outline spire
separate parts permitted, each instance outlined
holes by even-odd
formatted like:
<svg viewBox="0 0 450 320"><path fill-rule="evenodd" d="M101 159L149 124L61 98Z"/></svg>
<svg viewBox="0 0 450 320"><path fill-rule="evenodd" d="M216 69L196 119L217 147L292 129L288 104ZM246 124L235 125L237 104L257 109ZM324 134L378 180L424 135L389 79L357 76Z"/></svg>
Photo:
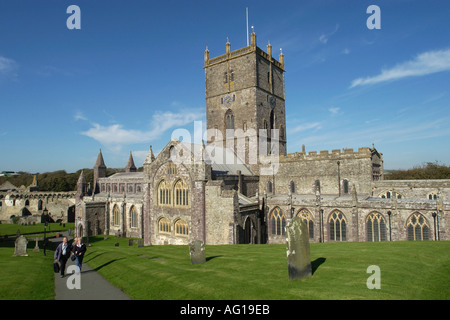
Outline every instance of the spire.
<svg viewBox="0 0 450 320"><path fill-rule="evenodd" d="M87 193L86 179L84 173L83 169L80 174L79 178L77 182L77 186L76 199L81 200Z"/></svg>
<svg viewBox="0 0 450 320"><path fill-rule="evenodd" d="M106 166L104 162L102 154L101 149L100 149L94 168L106 168Z"/></svg>
<svg viewBox="0 0 450 320"><path fill-rule="evenodd" d="M284 59L284 55L282 51L282 48L280 48L279 62L280 62L283 68L284 68L285 63Z"/></svg>
<svg viewBox="0 0 450 320"><path fill-rule="evenodd" d="M272 56L272 47L270 43L270 42L269 40L267 47L267 53L271 58Z"/></svg>
<svg viewBox="0 0 450 320"><path fill-rule="evenodd" d="M251 39L250 44L252 48L256 48L256 34L254 30L254 26L250 27L252 28Z"/></svg>
<svg viewBox="0 0 450 320"><path fill-rule="evenodd" d="M155 157L152 150L152 146L150 145L149 151L146 158L144 162L144 164L148 164L152 163L155 159Z"/></svg>
<svg viewBox="0 0 450 320"><path fill-rule="evenodd" d="M86 184L86 179L84 174L84 170L82 170L79 177L77 184L77 185Z"/></svg>
<svg viewBox="0 0 450 320"><path fill-rule="evenodd" d="M205 66L209 64L209 53L208 46L206 46L206 49L204 54L204 58Z"/></svg>
<svg viewBox="0 0 450 320"><path fill-rule="evenodd" d="M130 152L130 153L127 165L125 169L126 172L136 172L137 170L136 166L135 166L131 151Z"/></svg>

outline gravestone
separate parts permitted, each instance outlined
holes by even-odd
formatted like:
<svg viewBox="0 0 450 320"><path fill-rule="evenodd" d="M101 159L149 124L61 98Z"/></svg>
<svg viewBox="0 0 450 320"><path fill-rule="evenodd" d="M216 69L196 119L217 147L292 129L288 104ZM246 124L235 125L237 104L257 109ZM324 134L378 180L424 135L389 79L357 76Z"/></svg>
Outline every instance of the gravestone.
<svg viewBox="0 0 450 320"><path fill-rule="evenodd" d="M35 252L40 252L40 249L38 245L38 241L40 240L39 238L35 238L35 246L33 250Z"/></svg>
<svg viewBox="0 0 450 320"><path fill-rule="evenodd" d="M137 239L137 243L138 247L144 247L144 240L143 239L139 239L138 241Z"/></svg>
<svg viewBox="0 0 450 320"><path fill-rule="evenodd" d="M133 246L134 242L134 240L133 239L129 239L128 241L128 245L131 246Z"/></svg>
<svg viewBox="0 0 450 320"><path fill-rule="evenodd" d="M114 245L115 247L119 247L119 243L117 241Z"/></svg>
<svg viewBox="0 0 450 320"><path fill-rule="evenodd" d="M27 251L27 246L28 240L22 235L18 237L15 242L15 249L14 256L28 256Z"/></svg>
<svg viewBox="0 0 450 320"><path fill-rule="evenodd" d="M299 217L295 217L286 227L286 239L288 264L289 280L306 278L311 276L312 274L310 255L309 233L307 225Z"/></svg>
<svg viewBox="0 0 450 320"><path fill-rule="evenodd" d="M199 240L196 240L189 243L190 256L191 264L200 264L206 262L205 251L203 242Z"/></svg>

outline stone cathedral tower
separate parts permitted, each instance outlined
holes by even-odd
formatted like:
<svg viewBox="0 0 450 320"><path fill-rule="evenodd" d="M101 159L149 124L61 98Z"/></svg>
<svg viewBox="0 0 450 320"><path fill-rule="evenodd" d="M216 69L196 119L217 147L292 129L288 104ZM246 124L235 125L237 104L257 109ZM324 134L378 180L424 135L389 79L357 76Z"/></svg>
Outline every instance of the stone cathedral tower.
<svg viewBox="0 0 450 320"><path fill-rule="evenodd" d="M266 129L267 137L267 154L274 152L273 128L279 130L278 151L280 155L286 155L286 136L284 66L284 56L281 51L278 61L272 57L272 46L268 44L266 53L256 45L256 34L252 32L250 46L233 51L229 42L226 43L226 54L210 59L208 48L205 52L205 81L207 121L207 129L209 130L208 143L215 142L224 147L233 147L236 152L252 169L257 175L258 171L260 149L259 145L260 129ZM232 131L226 129L234 129L234 144L232 139L226 138L233 135ZM238 141L240 135L245 137Z"/></svg>

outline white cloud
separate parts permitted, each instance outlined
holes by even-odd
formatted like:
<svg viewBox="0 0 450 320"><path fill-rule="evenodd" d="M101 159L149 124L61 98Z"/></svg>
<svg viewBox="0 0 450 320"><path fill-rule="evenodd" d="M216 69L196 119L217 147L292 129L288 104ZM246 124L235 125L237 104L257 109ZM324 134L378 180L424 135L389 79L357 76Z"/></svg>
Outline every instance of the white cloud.
<svg viewBox="0 0 450 320"><path fill-rule="evenodd" d="M77 111L75 115L74 116L74 120L84 120L84 121L88 120L83 114L81 111Z"/></svg>
<svg viewBox="0 0 450 320"><path fill-rule="evenodd" d="M1 73L5 73L11 70L16 67L16 63L14 60L0 56L0 71Z"/></svg>
<svg viewBox="0 0 450 320"><path fill-rule="evenodd" d="M339 24L337 24L333 32L327 34L323 34L319 37L319 41L324 44L327 44L328 41L331 36L332 36L337 32L339 28Z"/></svg>
<svg viewBox="0 0 450 320"><path fill-rule="evenodd" d="M350 54L351 50L350 52L350 49L346 48L342 51L342 55L343 54L347 55Z"/></svg>
<svg viewBox="0 0 450 320"><path fill-rule="evenodd" d="M290 130L289 131L291 134L305 131L312 130L316 131L322 128L322 126L320 122L315 122L311 123L304 123L297 126Z"/></svg>
<svg viewBox="0 0 450 320"><path fill-rule="evenodd" d="M18 66L17 62L11 59L1 56L0 57L0 81L2 77L15 79L17 76L16 69L17 71Z"/></svg>
<svg viewBox="0 0 450 320"><path fill-rule="evenodd" d="M358 86L368 85L388 81L401 79L406 77L417 76L421 76L444 71L450 71L450 49L442 50L424 52L413 59L399 64L390 69L382 70L380 74L376 76L356 79L352 81L350 88Z"/></svg>
<svg viewBox="0 0 450 320"><path fill-rule="evenodd" d="M331 107L333 108L329 108L328 111L333 115L335 115L339 113L340 109L339 107Z"/></svg>
<svg viewBox="0 0 450 320"><path fill-rule="evenodd" d="M120 151L123 145L126 145L138 143L150 142L160 138L167 130L181 127L200 119L204 116L201 112L192 112L194 111L176 113L169 111L164 112L158 112L153 115L149 130L126 129L122 124L113 124L108 126L104 126L97 123L92 124L93 127L88 130L80 133L96 140L102 144L107 146L114 151Z"/></svg>

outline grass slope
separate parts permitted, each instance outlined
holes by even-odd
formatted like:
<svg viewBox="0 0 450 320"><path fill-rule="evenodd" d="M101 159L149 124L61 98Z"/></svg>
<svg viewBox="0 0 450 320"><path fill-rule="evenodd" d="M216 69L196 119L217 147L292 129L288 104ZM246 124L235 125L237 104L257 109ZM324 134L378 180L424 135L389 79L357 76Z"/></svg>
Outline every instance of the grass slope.
<svg viewBox="0 0 450 320"><path fill-rule="evenodd" d="M450 247L450 242L396 242L374 243L311 243L311 257L314 274L310 279L288 281L287 260L284 245L246 245L206 246L207 263L191 266L187 246L153 246L141 248L127 246L127 240L119 240L120 248L112 245L118 239L99 240L98 238L84 260L107 279L134 299L214 299L244 300L275 299L279 300L296 299L449 299L450 260L448 254ZM381 271L381 290L369 290L366 285L367 278L372 274L365 273L370 265L378 265Z"/></svg>
<svg viewBox="0 0 450 320"><path fill-rule="evenodd" d="M449 281L450 277L450 241L434 242L335 243L311 243L311 258L314 272L312 278L288 281L287 260L284 245L244 245L206 246L206 264L191 265L187 246L170 246L128 247L128 240L111 237L107 240L101 236L89 238L92 244L85 257L85 262L134 299L181 300L286 300L309 299L450 299ZM54 276L52 268L53 251L47 249L47 256L33 252L34 242L29 242L28 257L13 257L14 246L0 247L0 266L1 300L10 299L39 300L54 299ZM365 272L370 265L378 265L381 271L381 290L369 290L366 285L367 278L372 275ZM119 241L119 248L113 245Z"/></svg>

